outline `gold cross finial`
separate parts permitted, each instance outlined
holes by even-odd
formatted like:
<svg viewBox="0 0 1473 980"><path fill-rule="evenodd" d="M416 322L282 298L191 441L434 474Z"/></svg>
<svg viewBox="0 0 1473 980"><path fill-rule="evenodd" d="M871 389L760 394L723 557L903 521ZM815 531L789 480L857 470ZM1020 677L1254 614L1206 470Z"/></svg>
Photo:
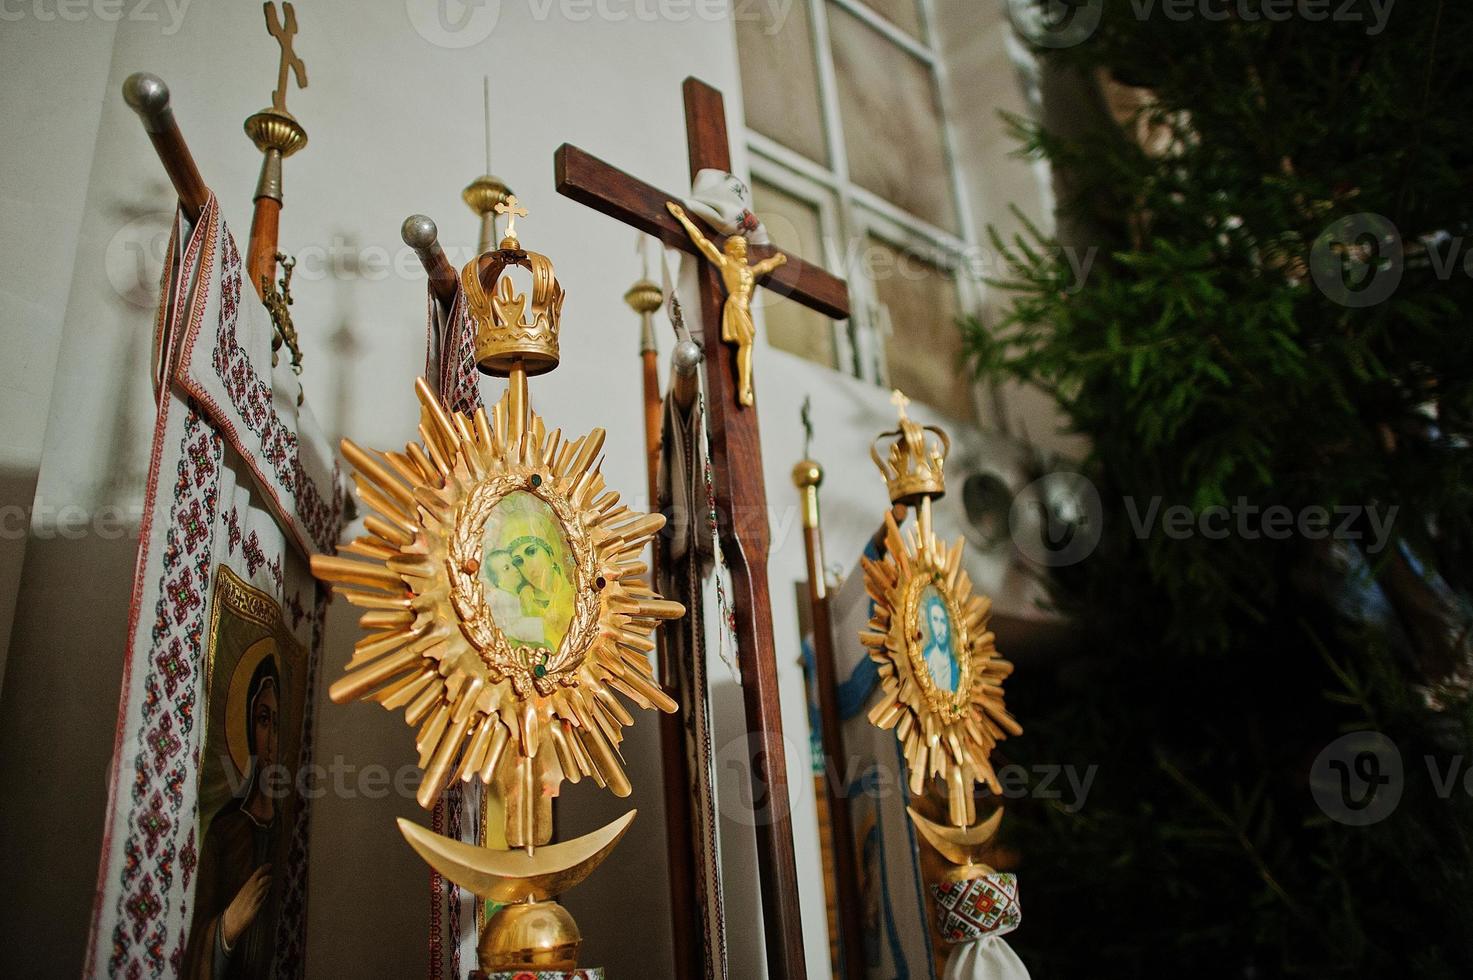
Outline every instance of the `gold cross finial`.
<svg viewBox="0 0 1473 980"><path fill-rule="evenodd" d="M804 458L810 457L811 441L814 433L814 429L811 417L811 397L806 395L800 411L800 420L805 433L804 440Z"/></svg>
<svg viewBox="0 0 1473 980"><path fill-rule="evenodd" d="M277 110L285 112L289 71L294 74L299 88L308 87L305 65L294 51L292 41L298 30L293 4L289 2L284 3L285 23L279 18L273 1L268 0L263 4L269 33L277 40L281 50L277 86L272 95L272 107Z"/></svg>
<svg viewBox="0 0 1473 980"><path fill-rule="evenodd" d="M515 221L517 217L525 217L529 214L525 207L520 206L515 195L511 195L503 202L497 203L494 208L497 213L509 216L506 232L506 237L515 239Z"/></svg>
<svg viewBox="0 0 1473 980"><path fill-rule="evenodd" d="M890 400L892 404L896 406L901 419L907 419L906 408L911 400L898 389L893 389Z"/></svg>

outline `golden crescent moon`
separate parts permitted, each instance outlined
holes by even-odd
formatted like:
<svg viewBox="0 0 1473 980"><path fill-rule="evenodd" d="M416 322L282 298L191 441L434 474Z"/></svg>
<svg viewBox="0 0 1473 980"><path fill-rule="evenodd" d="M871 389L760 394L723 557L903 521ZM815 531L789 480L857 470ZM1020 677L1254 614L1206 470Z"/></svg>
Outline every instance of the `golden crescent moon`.
<svg viewBox="0 0 1473 980"><path fill-rule="evenodd" d="M476 895L504 904L526 900L543 901L576 886L596 868L624 835L638 811L632 811L591 833L567 842L540 846L530 855L525 849L501 850L478 846L444 837L402 818L397 820L401 833L424 861L446 878Z"/></svg>
<svg viewBox="0 0 1473 980"><path fill-rule="evenodd" d="M997 833L1004 811L1000 807L985 820L969 828L941 825L923 816L913 807L907 807L907 811L920 834L944 857L954 865L983 864L978 858Z"/></svg>

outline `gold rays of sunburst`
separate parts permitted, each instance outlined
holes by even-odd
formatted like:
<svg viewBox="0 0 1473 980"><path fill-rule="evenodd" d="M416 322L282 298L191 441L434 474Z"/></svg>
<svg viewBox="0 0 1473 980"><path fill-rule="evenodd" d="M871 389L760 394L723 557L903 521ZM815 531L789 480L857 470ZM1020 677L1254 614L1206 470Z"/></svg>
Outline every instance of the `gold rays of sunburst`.
<svg viewBox="0 0 1473 980"><path fill-rule="evenodd" d="M971 580L961 565L963 539L948 549L932 532L931 499L923 498L915 527L902 531L889 513L886 517L886 554L882 560L862 559L867 591L877 606L868 628L859 637L878 666L881 680L879 698L869 712L870 722L883 729L894 729L903 746L912 796L922 795L931 776L939 777L945 785L951 823L962 828L974 823L973 783L984 782L996 793L1002 791L988 757L998 741L1023 730L1006 710L1002 682L1013 672L1012 664L997 655L994 634L987 629L991 606L989 598L973 594ZM953 630L953 649L960 670L954 693L936 685L923 658L924 633L916 615L921 591L932 585L945 601Z"/></svg>
<svg viewBox="0 0 1473 980"><path fill-rule="evenodd" d="M587 776L622 797L631 792L619 750L623 727L634 721L614 691L643 708L677 709L655 679L648 657L659 622L684 615L683 605L657 596L641 578L649 570L640 556L665 519L624 507L599 473L604 430L568 442L528 407L524 376L513 375L507 392L489 414L482 408L472 417L446 411L422 379L415 386L422 409L418 442L399 452L371 452L345 439L342 448L362 502L372 511L364 520L367 533L339 549L369 560L314 556L312 572L363 612L359 624L370 633L358 642L345 674L329 688L334 703L366 699L405 713L425 774L416 799L428 807L453 779L492 781L514 755L520 771L533 759L544 786ZM517 490L535 495L556 517L573 557L574 611L565 636L554 652L508 642L494 621L478 580L482 527L498 499Z"/></svg>

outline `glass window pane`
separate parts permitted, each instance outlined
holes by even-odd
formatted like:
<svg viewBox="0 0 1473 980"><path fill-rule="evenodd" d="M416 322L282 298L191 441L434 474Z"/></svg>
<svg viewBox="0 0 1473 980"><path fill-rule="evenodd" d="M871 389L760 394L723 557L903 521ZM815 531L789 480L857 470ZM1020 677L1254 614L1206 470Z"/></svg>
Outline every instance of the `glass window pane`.
<svg viewBox="0 0 1473 980"><path fill-rule="evenodd" d="M961 361L961 336L956 324L960 306L953 274L921 257L871 235L866 254L866 271L881 307L881 325L890 328L884 341L891 386L960 420L972 420L976 417L970 382Z"/></svg>
<svg viewBox="0 0 1473 980"><path fill-rule="evenodd" d="M957 220L943 143L941 115L930 68L836 4L827 7L838 86L838 95L851 176L855 183L935 225L955 232Z"/></svg>
<svg viewBox="0 0 1473 980"><path fill-rule="evenodd" d="M768 339L773 346L830 368L837 366L832 322L824 316L770 290L760 289L753 296L753 306L761 308ZM774 244L794 254L822 264L824 256L819 212L813 205L770 184L754 180L752 186L754 211L766 227Z"/></svg>
<svg viewBox="0 0 1473 980"><path fill-rule="evenodd" d="M739 60L746 124L752 129L821 164L828 164L818 85L818 78L809 8L804 1L787 5L742 3L734 7Z"/></svg>
<svg viewBox="0 0 1473 980"><path fill-rule="evenodd" d="M921 27L917 0L863 0L864 4L883 16L912 37L921 39Z"/></svg>

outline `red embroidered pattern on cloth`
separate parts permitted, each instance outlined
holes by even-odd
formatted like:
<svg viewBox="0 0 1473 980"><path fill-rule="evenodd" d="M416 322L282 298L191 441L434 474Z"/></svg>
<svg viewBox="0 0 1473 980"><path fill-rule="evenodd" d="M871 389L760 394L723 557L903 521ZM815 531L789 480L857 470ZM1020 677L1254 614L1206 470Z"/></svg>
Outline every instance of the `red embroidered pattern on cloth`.
<svg viewBox="0 0 1473 980"><path fill-rule="evenodd" d="M1015 930L1021 921L1021 909L1018 898L1017 877L1010 873L994 873L967 880L930 885L930 889L937 903L940 933L947 943L971 942L987 935L1001 935Z"/></svg>
<svg viewBox="0 0 1473 980"><path fill-rule="evenodd" d="M278 977L302 976L304 970L306 947L306 915L311 794L303 794L288 851L288 868L283 890L278 948L273 965L273 974ZM304 703L309 706L315 703L329 593L318 583L315 588L311 616L311 645ZM304 717L301 739L301 757L304 763L314 758L315 714L309 707ZM286 605L301 611L300 596L294 592Z"/></svg>
<svg viewBox="0 0 1473 980"><path fill-rule="evenodd" d="M273 468L279 481L291 494L302 522L317 548L328 553L334 552L341 523L342 498L335 494L324 495L302 469L297 437L275 411L271 384L256 371L247 352L238 343L236 334L242 278L239 253L221 217L222 273L219 328L210 361L244 422L260 440L264 458ZM276 577L280 587L279 571Z"/></svg>
<svg viewBox="0 0 1473 980"><path fill-rule="evenodd" d="M184 784L194 766L185 746L198 744L193 732L199 692L210 570L208 535L192 535L186 525L185 514L210 526L215 518L223 439L190 407L185 423L163 563L165 585L155 606L151 649L154 659L146 678L141 741L133 758L132 803L138 814L125 842L120 901L123 912L114 930L108 974L130 979L162 973L166 963L176 974L182 961L184 936L169 950L162 912L178 866L186 892L198 858L193 826L177 855L169 831L194 815L184 813Z"/></svg>
<svg viewBox="0 0 1473 980"><path fill-rule="evenodd" d="M195 711L205 680L202 673L211 560L207 540L219 506L218 487L224 452L223 438L190 404L186 420L163 560L165 585L158 600L152 632L153 668L146 676L143 735L133 762L132 800L138 815L124 844L121 907L126 914L114 929L108 974L130 979L156 975L181 969L185 936L166 952L165 904L176 866L186 895L199 857L193 826L176 856L170 833L187 815L183 790L198 751L194 735ZM304 962L307 852L310 804L304 799L294 824L283 888L282 931L275 959L278 976L298 975ZM305 703L314 704L326 609L326 594L318 589L309 614L295 591L286 602L298 621L311 615L311 650ZM241 538L239 514L232 508L221 513L228 555L240 549L250 567L252 552L265 562L255 531ZM312 758L313 715L308 711L302 734L303 759ZM280 590L279 558L268 563ZM187 920L190 909L181 906L180 915Z"/></svg>
<svg viewBox="0 0 1473 980"><path fill-rule="evenodd" d="M446 321L444 336L436 340L435 298L430 296L431 341L427 346L426 379L436 381L437 392L443 405L453 411L472 415L482 404L478 383L479 375L475 357L474 333L465 306L463 294L458 294Z"/></svg>

